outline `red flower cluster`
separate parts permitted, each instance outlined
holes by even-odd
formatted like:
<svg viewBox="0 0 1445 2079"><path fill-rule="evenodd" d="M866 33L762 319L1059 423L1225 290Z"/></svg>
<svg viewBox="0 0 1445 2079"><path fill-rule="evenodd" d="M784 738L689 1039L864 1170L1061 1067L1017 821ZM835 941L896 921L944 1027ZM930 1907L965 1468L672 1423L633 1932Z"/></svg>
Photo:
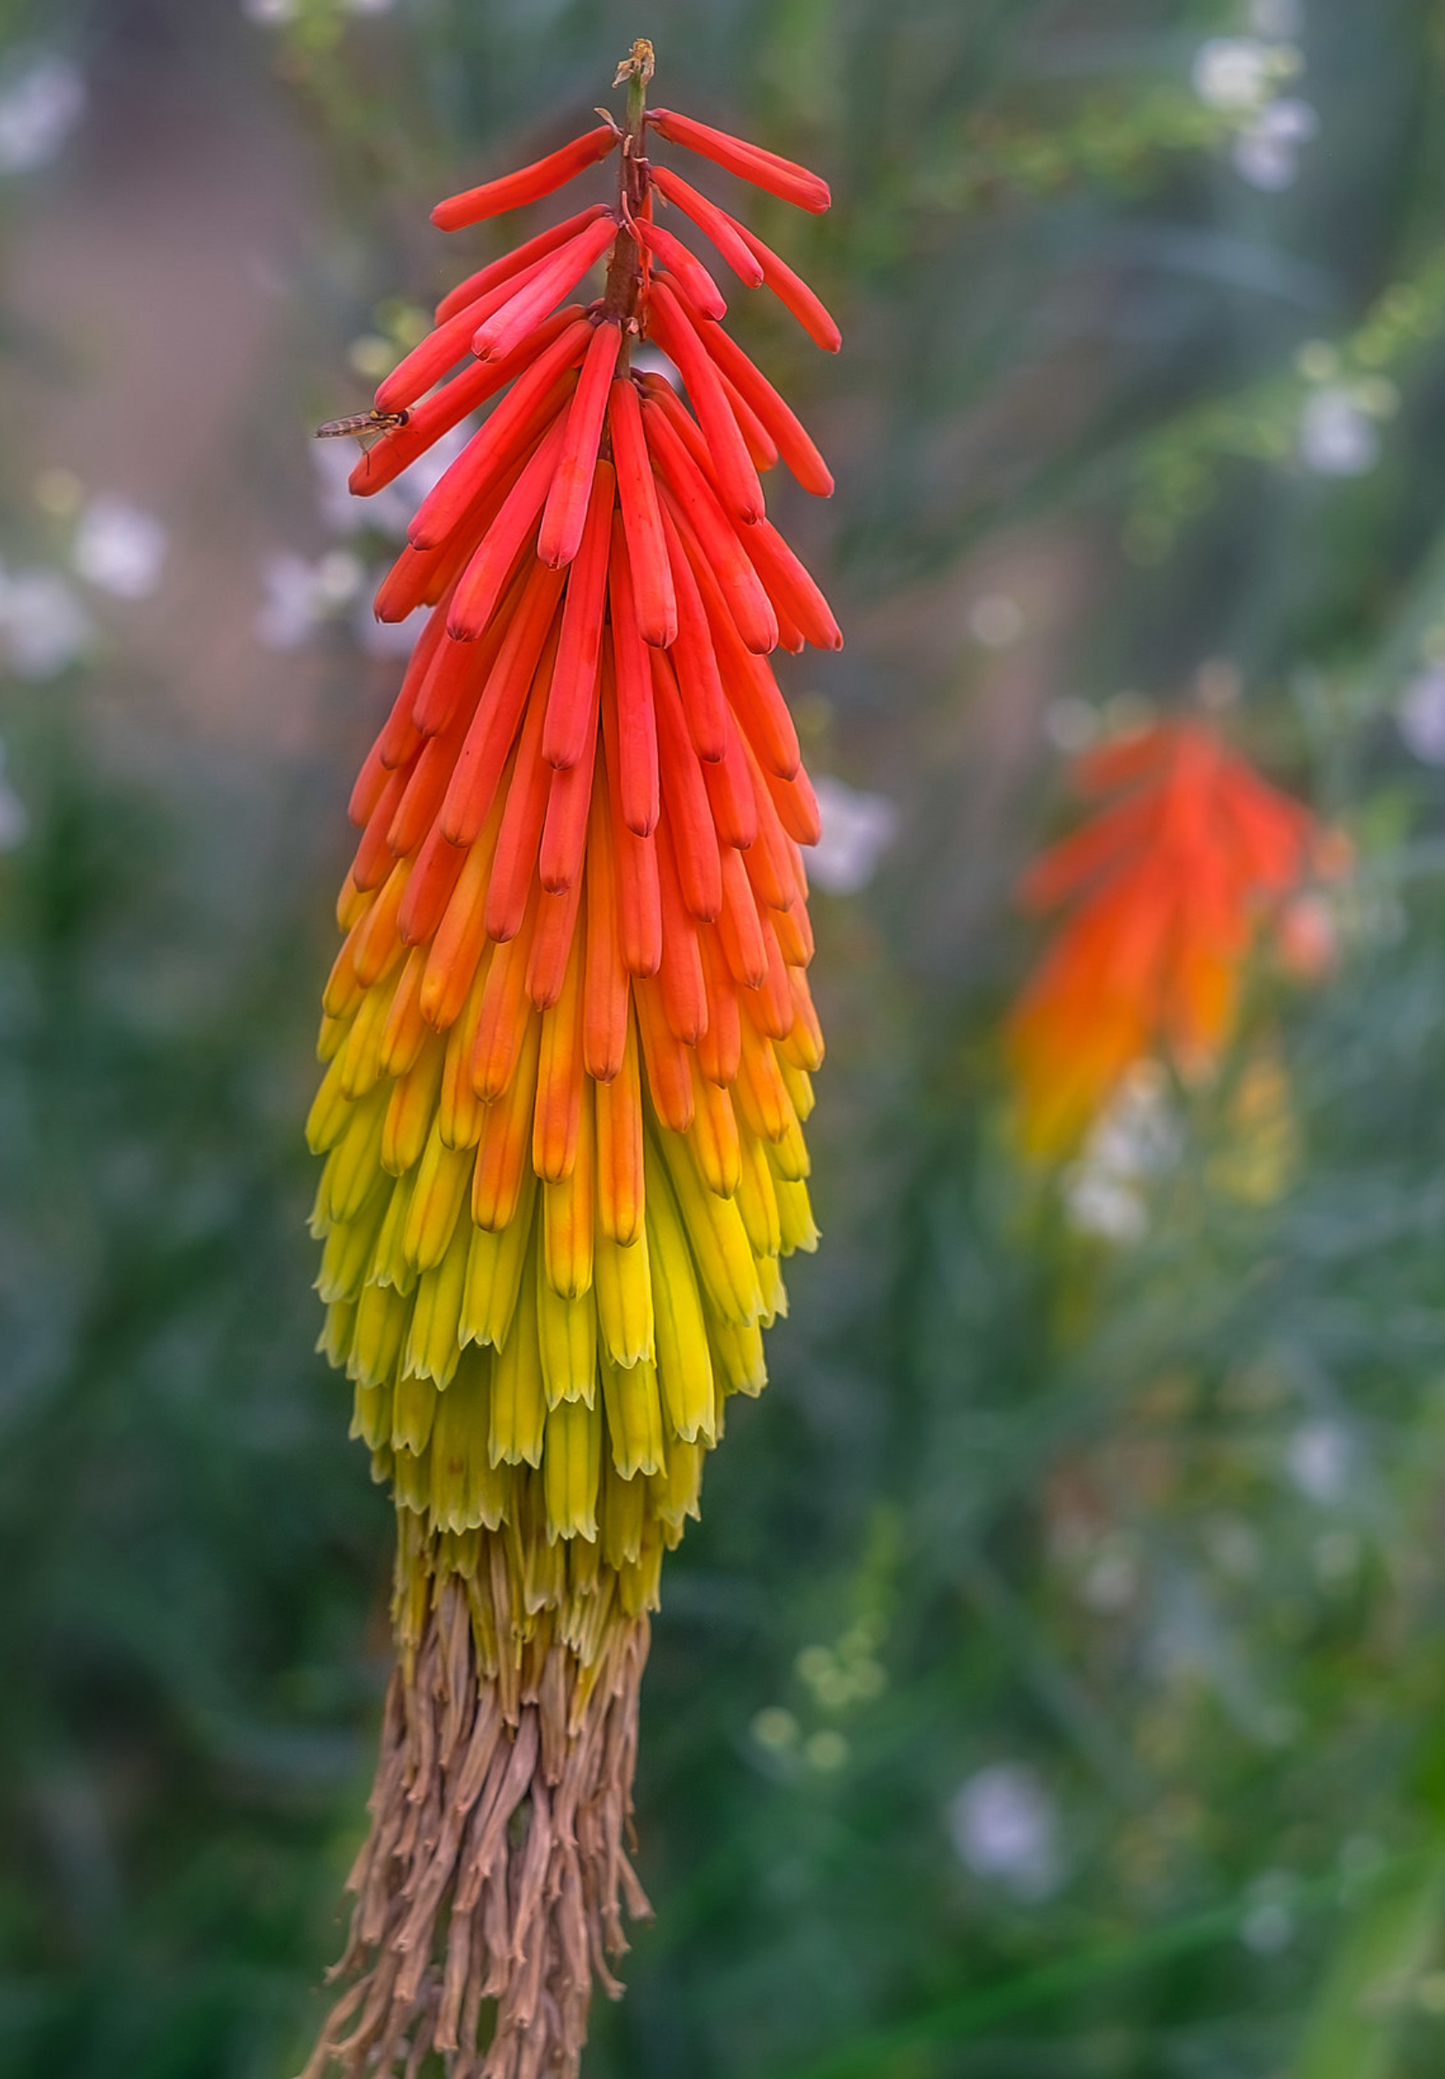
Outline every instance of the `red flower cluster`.
<svg viewBox="0 0 1445 2079"><path fill-rule="evenodd" d="M1073 1144L1132 1064L1162 1050L1187 1072L1210 1062L1234 1026L1243 966L1263 917L1328 858L1319 827L1306 809L1268 785L1202 721L1182 719L1119 738L1080 758L1073 777L1080 792L1111 803L1037 861L1020 890L1028 908L1068 911L1011 1019L1009 1044L1021 1092L1026 1140L1040 1152L1059 1152Z"/></svg>
<svg viewBox="0 0 1445 2079"><path fill-rule="evenodd" d="M817 298L751 232L647 155L664 137L812 210L827 207L825 184L783 159L642 102L651 47L636 47L625 126L608 121L531 167L441 204L434 220L451 229L537 199L614 152L619 192L479 270L441 301L434 331L382 382L353 489L373 493L489 399L495 406L426 498L376 602L383 619L433 609L350 804L362 836L339 904L344 942L327 988L311 1145L327 1157L316 1203L329 1352L355 1382L355 1426L399 1504L396 1668L340 1997L308 2070L384 2074L439 2051L454 2079L562 2079L576 2070L594 1978L615 1995L622 1909L646 1910L626 1853L637 1700L662 1557L697 1510L704 1457L723 1434L725 1401L764 1386L763 1331L785 1306L780 1259L815 1245L803 1128L823 1047L804 973L812 951L801 848L818 837L817 806L768 653L841 641L818 586L767 519L759 477L781 459L808 491L827 496L833 479L798 418L721 326L725 298L704 263L653 215L658 200L690 219L744 283L769 286L827 348L839 334ZM660 371L631 364L644 340L672 363L691 409ZM604 260L603 294L566 303Z"/></svg>
<svg viewBox="0 0 1445 2079"><path fill-rule="evenodd" d="M720 323L726 302L705 266L652 216L659 195L701 227L743 282L769 285L822 344L836 349L840 334L820 302L760 239L638 149L641 139L607 122L531 167L440 204L433 220L450 229L539 198L614 150L622 153L619 201L592 206L480 270L442 300L435 329L380 385L375 408L388 429L355 468L353 490L378 491L484 400L507 392L422 504L376 604L387 621L434 606L393 710L359 776L350 811L363 832L340 911L350 931L327 1000L337 1014L389 945L432 949L415 967L411 1020L445 1028L458 1013L485 943L523 940L509 1021L558 1002L567 975L589 838L596 877L611 884L589 918L584 1056L590 1074L610 1086L620 1070L631 984L653 1098L665 1125L686 1133L697 1110L689 1052L717 1087L754 1083L738 993L760 1037L784 1042L799 1020L816 1032L802 971L810 953L799 846L817 840L817 808L767 653L841 644L837 623L812 578L766 517L758 474L781 459L808 491L826 497L834 482L806 429ZM826 184L791 163L671 112L651 111L645 126L812 210L828 206ZM640 337L656 342L680 371L695 418L663 375L629 370L629 350ZM592 303L553 308L610 249L606 292ZM438 390L430 387L470 352L472 364ZM767 1090L754 1088L752 1111L771 1112Z"/></svg>

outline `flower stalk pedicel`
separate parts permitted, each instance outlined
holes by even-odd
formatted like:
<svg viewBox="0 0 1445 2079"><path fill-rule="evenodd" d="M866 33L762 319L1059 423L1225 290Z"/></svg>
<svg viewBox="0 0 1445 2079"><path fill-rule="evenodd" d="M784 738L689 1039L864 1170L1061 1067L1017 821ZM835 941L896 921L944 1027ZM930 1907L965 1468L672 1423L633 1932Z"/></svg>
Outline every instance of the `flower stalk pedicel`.
<svg viewBox="0 0 1445 2079"><path fill-rule="evenodd" d="M355 1381L354 1426L398 1504L394 1672L339 1997L307 2072L413 2072L436 2049L452 2079L522 2079L576 2071L593 1981L615 1996L623 1914L648 1911L626 1853L639 1690L663 1552L679 1540L731 1395L764 1385L763 1330L785 1305L780 1258L815 1245L802 1129L823 1047L804 974L812 949L801 848L817 839L817 810L767 652L841 640L819 589L765 518L760 475L780 460L815 494L833 483L801 423L718 323L727 305L708 268L653 217L656 200L674 196L744 281L769 284L823 345L839 343L822 304L732 218L650 164L649 138L663 136L813 210L828 190L802 168L680 116L646 116L651 47L640 42L622 68L628 111L525 170L440 204L433 220L452 229L545 196L615 151L617 194L478 271L441 302L436 328L381 385L372 418L324 430L378 432L351 481L366 496L489 398L498 401L422 506L376 604L383 619L431 612L350 803L362 836L338 906L345 939L327 987L311 1145L327 1157L316 1204L328 1353ZM642 339L669 355L688 394L631 364ZM581 283L605 258L604 293L590 301Z"/></svg>

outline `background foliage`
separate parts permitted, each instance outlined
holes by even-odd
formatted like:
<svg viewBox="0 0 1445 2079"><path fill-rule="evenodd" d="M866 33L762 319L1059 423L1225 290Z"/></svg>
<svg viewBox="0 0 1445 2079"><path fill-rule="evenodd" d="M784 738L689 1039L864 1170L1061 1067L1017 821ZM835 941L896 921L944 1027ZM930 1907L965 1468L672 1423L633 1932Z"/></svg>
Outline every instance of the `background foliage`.
<svg viewBox="0 0 1445 2079"><path fill-rule="evenodd" d="M272 2079L300 2060L359 1823L385 1661L389 1510L346 1437L346 1391L318 1361L301 1126L348 780L398 667L367 652L362 584L386 542L342 517L304 442L316 419L356 407L458 265L425 224L434 196L558 141L639 29L659 45L659 98L745 130L826 172L837 206L822 222L754 215L838 311L846 350L828 366L764 311L742 321L839 466L834 506L783 516L827 582L850 644L792 679L815 767L894 805L897 837L860 893L820 894L817 987L833 1047L814 1124L822 1253L795 1273L764 1402L739 1414L708 1478L706 1516L671 1566L647 1689L639 1832L658 1925L638 1937L624 2006L597 2017L593 2079L1086 2079L1425 2079L1445 2051L1445 1310L1445 534L1444 7L1427 0L654 0L646 20L608 0L72 0L0 7L1 350L13 403L0 508L0 840L0 1746L0 2059L25 2079ZM1144 708L1215 706L1238 742L1351 834L1358 864L1327 914L1337 973L1313 990L1259 977L1237 1055L1209 1088L1170 1091L1168 1156L1128 1170L1124 1230L1079 1218L1076 1182L1024 1170L1010 1140L1000 1020L1034 950L1010 889L1063 808L1060 752Z"/></svg>

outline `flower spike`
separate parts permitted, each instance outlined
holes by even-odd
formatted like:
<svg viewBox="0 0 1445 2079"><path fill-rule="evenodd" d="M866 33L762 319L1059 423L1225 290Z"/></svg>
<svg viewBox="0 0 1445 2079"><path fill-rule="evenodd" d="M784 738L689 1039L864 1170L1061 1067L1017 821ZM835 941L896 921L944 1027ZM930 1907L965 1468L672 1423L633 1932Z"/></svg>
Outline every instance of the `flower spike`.
<svg viewBox="0 0 1445 2079"><path fill-rule="evenodd" d="M388 2079L437 2055L448 2079L575 2079L594 1981L615 1997L623 1915L649 1911L627 1856L639 1694L663 1554L680 1540L730 1396L764 1386L763 1332L784 1305L780 1258L815 1246L803 1128L823 1047L804 972L812 954L801 847L818 838L817 809L769 653L842 639L820 589L767 519L761 476L781 458L810 492L832 492L827 466L791 410L721 328L727 305L706 267L652 216L659 195L701 225L746 284L771 286L827 347L837 328L780 260L648 153L672 140L814 209L827 190L799 168L672 114L646 129L652 46L639 41L619 72L627 112L527 169L440 204L435 221L457 227L546 195L617 148L615 193L469 275L438 304L435 330L383 381L351 488L375 492L476 411L486 415L422 502L375 605L383 619L431 610L349 803L359 842L337 913L346 936L324 995L323 1078L307 1131L324 1165L315 1206L328 1351L354 1383L354 1428L397 1501L394 1672L339 1999L305 2075ZM644 339L671 357L687 394L631 361Z"/></svg>
<svg viewBox="0 0 1445 2079"><path fill-rule="evenodd" d="M1164 1054L1185 1074L1197 1075L1215 1060L1236 1025L1245 963L1265 921L1310 875L1339 866L1339 846L1302 806L1270 786L1201 719L1162 722L1107 743L1079 759L1073 778L1084 796L1114 797L1092 820L1041 855L1020 885L1020 900L1035 913L1067 911L1010 1020L1009 1046L1019 1092L1025 1142L1037 1153L1055 1155L1073 1148L1131 1066Z"/></svg>

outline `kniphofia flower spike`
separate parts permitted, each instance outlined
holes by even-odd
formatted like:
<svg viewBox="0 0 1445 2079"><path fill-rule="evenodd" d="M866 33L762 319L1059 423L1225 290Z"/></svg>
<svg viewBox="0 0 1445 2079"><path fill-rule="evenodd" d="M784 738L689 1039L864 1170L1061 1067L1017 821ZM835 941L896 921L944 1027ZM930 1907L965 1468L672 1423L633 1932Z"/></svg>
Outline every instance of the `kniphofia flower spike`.
<svg viewBox="0 0 1445 2079"><path fill-rule="evenodd" d="M1067 911L1011 1018L1008 1044L1021 1094L1025 1142L1039 1154L1067 1151L1098 1114L1129 1066L1165 1053L1187 1074L1210 1065L1235 1025L1244 965L1262 926L1309 874L1338 863L1338 841L1323 834L1307 810L1268 784L1202 720L1167 721L1109 742L1080 758L1073 775L1078 790L1109 805L1036 861L1020 891L1026 906L1041 912Z"/></svg>
<svg viewBox="0 0 1445 2079"><path fill-rule="evenodd" d="M813 210L829 199L814 175L683 117L644 113L650 46L624 64L629 108L535 165L441 204L434 220L452 229L534 200L616 152L618 191L480 269L441 302L435 329L381 385L353 490L370 494L486 402L493 408L423 503L376 603L385 620L431 609L393 709L363 767L350 806L362 836L338 906L345 939L327 988L311 1144L327 1156L316 1204L328 1353L355 1381L355 1427L398 1502L394 1676L340 1997L308 2071L386 2072L438 2050L452 2079L574 2072L594 1978L615 1995L622 1910L648 1910L625 1853L640 1681L663 1551L679 1540L731 1395L764 1385L763 1330L785 1306L780 1259L815 1244L802 1128L823 1046L804 974L812 951L801 850L817 837L817 809L768 652L841 640L818 586L766 518L761 476L781 460L811 493L833 483L804 426L719 324L726 305L711 272L653 212L672 201L746 283L767 284L827 347L838 333L812 292L731 216L651 163L647 147L663 136ZM644 339L672 360L688 396L630 361ZM582 286L605 259L601 297Z"/></svg>

